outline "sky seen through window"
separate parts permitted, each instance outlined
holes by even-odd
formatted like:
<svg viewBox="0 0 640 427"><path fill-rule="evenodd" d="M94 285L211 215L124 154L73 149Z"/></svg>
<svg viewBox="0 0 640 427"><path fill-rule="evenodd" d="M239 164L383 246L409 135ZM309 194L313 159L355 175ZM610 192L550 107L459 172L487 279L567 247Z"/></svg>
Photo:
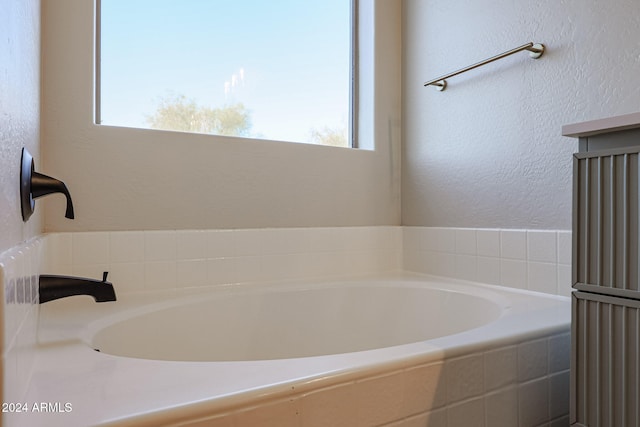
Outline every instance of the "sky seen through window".
<svg viewBox="0 0 640 427"><path fill-rule="evenodd" d="M350 41L350 0L278 0L274 1L234 0L101 0L100 123L106 125L147 128L149 119L163 99L181 97L194 102L199 106L214 109L241 103L250 114L250 137L308 143L313 130L346 129L349 122L351 64Z"/></svg>

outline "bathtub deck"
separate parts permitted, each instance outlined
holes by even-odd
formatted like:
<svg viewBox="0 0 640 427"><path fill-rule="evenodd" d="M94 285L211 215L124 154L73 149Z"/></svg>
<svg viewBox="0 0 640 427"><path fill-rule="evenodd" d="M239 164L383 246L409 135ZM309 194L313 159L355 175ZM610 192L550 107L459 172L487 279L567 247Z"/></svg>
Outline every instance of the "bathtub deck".
<svg viewBox="0 0 640 427"><path fill-rule="evenodd" d="M541 295L495 287L488 287L509 299L509 311L502 318L476 329L428 341L360 352L304 358L258 361L226 362L181 362L146 360L120 357L95 352L82 341L82 334L87 324L99 318L153 299L157 302L168 301L176 296L175 291L152 295L134 294L120 296L118 304L96 304L88 299L78 298L56 301L42 306L39 334L39 346L26 400L29 406L39 402L60 403L46 407L52 411L9 414L9 424L51 427L81 425L119 426L132 425L141 426L180 425L215 414L221 414L220 425L224 425L227 415L251 417L253 412L241 409L249 405L284 412L288 406L301 404L318 390L346 384L360 384L363 379L401 372L404 379L409 378L407 371L416 367L443 366L443 360L499 347L513 346L523 342L567 335L570 324L570 304L568 298ZM368 280L373 281L434 281L433 277L417 275L398 275ZM456 290L475 285L448 279L436 278ZM301 415L300 407L296 406L294 414Z"/></svg>

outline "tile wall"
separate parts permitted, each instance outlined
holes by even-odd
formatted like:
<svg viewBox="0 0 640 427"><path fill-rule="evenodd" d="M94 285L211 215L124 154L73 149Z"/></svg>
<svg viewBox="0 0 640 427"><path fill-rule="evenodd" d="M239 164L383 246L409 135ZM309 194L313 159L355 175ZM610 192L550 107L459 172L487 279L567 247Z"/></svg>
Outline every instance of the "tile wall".
<svg viewBox="0 0 640 427"><path fill-rule="evenodd" d="M205 230L59 233L47 235L47 272L51 274L64 274L100 278L103 271L110 271L109 279L119 292L127 292L225 284L350 276L402 270L402 227L329 227L316 228Z"/></svg>
<svg viewBox="0 0 640 427"><path fill-rule="evenodd" d="M326 278L404 270L425 273L566 296L571 292L571 231L416 227L391 227L350 227L262 229L160 231L134 231L61 233L46 235L47 272L54 274L68 274L99 278L104 270L110 272L109 279L120 287L120 291L136 291L222 284L310 278Z"/></svg>
<svg viewBox="0 0 640 427"><path fill-rule="evenodd" d="M571 291L571 231L455 228L421 227L403 227L403 261L405 270L450 277L565 296L569 296Z"/></svg>
<svg viewBox="0 0 640 427"><path fill-rule="evenodd" d="M205 419L183 423L180 427L225 427L244 426L315 427L359 426L410 427L456 427L463 426L486 427L565 427L569 425L569 360L570 338L569 333L559 333L506 346L484 350L442 361L423 363L306 392L295 393L277 400L260 402L251 408L243 407L230 412L213 414Z"/></svg>
<svg viewBox="0 0 640 427"><path fill-rule="evenodd" d="M2 349L1 369L2 379L1 402L20 402L27 388L35 356L36 332L38 315L37 292L37 278L42 269L43 251L44 245L43 238L36 238L0 254L0 291L2 295L0 306L0 313L2 317L1 341Z"/></svg>

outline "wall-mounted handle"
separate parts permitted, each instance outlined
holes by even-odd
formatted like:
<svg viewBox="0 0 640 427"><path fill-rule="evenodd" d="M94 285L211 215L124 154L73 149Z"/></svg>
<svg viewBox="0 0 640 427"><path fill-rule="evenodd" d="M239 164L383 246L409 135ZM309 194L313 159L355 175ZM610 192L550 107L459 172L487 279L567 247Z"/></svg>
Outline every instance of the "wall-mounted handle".
<svg viewBox="0 0 640 427"><path fill-rule="evenodd" d="M54 193L61 193L65 195L67 203L65 217L72 219L74 218L74 212L70 194L66 186L63 182L51 177L35 172L33 158L25 147L22 151L20 185L21 209L23 221L27 221L34 211L35 203L34 199L43 196Z"/></svg>

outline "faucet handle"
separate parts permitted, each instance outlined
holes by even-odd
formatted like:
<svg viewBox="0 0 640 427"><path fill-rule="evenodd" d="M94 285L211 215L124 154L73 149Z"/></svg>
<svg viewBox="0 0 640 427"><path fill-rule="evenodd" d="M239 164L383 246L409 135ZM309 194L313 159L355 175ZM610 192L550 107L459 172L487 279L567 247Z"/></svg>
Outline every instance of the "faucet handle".
<svg viewBox="0 0 640 427"><path fill-rule="evenodd" d="M67 204L65 216L70 219L74 219L74 210L70 194L64 182L43 174L34 171L34 159L25 147L22 152L20 175L20 186L21 210L23 221L26 222L34 212L35 203L34 199L53 193L61 193L65 195Z"/></svg>
<svg viewBox="0 0 640 427"><path fill-rule="evenodd" d="M102 282L106 282L107 276L108 275L108 271L104 271L103 273Z"/></svg>

